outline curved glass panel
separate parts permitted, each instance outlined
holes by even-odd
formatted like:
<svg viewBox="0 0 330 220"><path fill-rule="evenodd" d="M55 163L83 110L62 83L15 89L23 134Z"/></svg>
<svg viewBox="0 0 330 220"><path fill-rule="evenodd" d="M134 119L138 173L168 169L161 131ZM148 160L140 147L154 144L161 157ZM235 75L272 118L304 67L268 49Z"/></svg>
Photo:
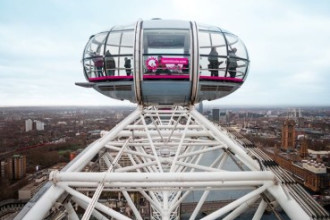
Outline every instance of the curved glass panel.
<svg viewBox="0 0 330 220"><path fill-rule="evenodd" d="M123 32L110 32L110 34L109 34L106 46L106 52L108 52L113 55L117 55L119 52L120 40L122 33Z"/></svg>
<svg viewBox="0 0 330 220"><path fill-rule="evenodd" d="M215 76L224 77L225 75L226 67L225 62L226 64L226 58L214 57L206 55L202 55L201 54L199 63L200 65L200 75L203 76Z"/></svg>
<svg viewBox="0 0 330 220"><path fill-rule="evenodd" d="M186 29L152 29L148 30L144 30L143 35L143 73L149 75L189 75L190 66L190 55L191 51L190 44L190 30Z"/></svg>
<svg viewBox="0 0 330 220"><path fill-rule="evenodd" d="M133 50L134 36L134 32L132 31L125 31L127 32L123 32L120 45L120 54L133 54Z"/></svg>
<svg viewBox="0 0 330 220"><path fill-rule="evenodd" d="M226 68L225 63L227 56L226 42L222 33L219 31L216 32L212 31L199 30L198 35L199 42L200 64L200 76L219 76L224 77Z"/></svg>
<svg viewBox="0 0 330 220"><path fill-rule="evenodd" d="M134 35L134 31L131 26L127 26L129 27L123 29L110 32L106 45L105 60L105 72L106 76L133 76L133 57Z"/></svg>
<svg viewBox="0 0 330 220"><path fill-rule="evenodd" d="M228 46L228 50L230 54L230 51L235 51L236 48L236 52L234 52L236 57L239 57L244 59L248 59L248 56L246 48L242 41L236 36L231 34L225 34L226 40L227 38Z"/></svg>
<svg viewBox="0 0 330 220"><path fill-rule="evenodd" d="M84 54L84 58L91 57L95 55L95 54L102 55L103 55L104 47L105 40L108 33L106 32L102 32L104 33L100 33L90 38L90 39L85 48Z"/></svg>
<svg viewBox="0 0 330 220"><path fill-rule="evenodd" d="M88 78L98 77L102 77L104 74L104 63L103 59L104 45L107 34L107 32L103 32L96 35L92 37L86 46L84 53L84 57L83 62L85 73L86 74Z"/></svg>
<svg viewBox="0 0 330 220"><path fill-rule="evenodd" d="M199 46L200 48L199 53L202 55L207 55L211 53L211 48L215 48L217 53L216 56L227 56L226 43L222 33L220 32L215 32L199 31Z"/></svg>
<svg viewBox="0 0 330 220"><path fill-rule="evenodd" d="M133 60L134 31L130 25L128 30L113 31L109 33L106 32L98 34L92 37L88 43L85 49L84 57L83 62L85 73L89 80L105 80L110 79L114 76L133 76ZM108 39L105 39L108 34Z"/></svg>
<svg viewBox="0 0 330 220"><path fill-rule="evenodd" d="M210 31L217 31L217 32L221 31L218 27L214 26L212 26L204 24L198 24L198 28L199 30Z"/></svg>
<svg viewBox="0 0 330 220"><path fill-rule="evenodd" d="M115 31L119 30L123 31L124 30L134 30L135 26L135 23L131 23L133 24L125 25L121 25L115 26L115 27L111 29L111 31Z"/></svg>

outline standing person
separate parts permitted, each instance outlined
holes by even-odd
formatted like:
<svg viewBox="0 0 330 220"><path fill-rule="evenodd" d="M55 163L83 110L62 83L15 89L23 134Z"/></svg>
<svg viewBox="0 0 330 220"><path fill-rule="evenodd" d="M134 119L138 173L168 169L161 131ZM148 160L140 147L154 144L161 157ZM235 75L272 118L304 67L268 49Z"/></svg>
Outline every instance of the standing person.
<svg viewBox="0 0 330 220"><path fill-rule="evenodd" d="M92 59L94 63L94 65L96 68L97 73L97 77L102 77L103 75L102 71L104 63L103 58L103 57L95 52L93 53L93 57Z"/></svg>
<svg viewBox="0 0 330 220"><path fill-rule="evenodd" d="M131 60L126 57L124 58L125 62L124 65L126 72L127 76L130 76L132 72L131 65Z"/></svg>
<svg viewBox="0 0 330 220"><path fill-rule="evenodd" d="M229 56L228 61L228 71L230 75L230 77L235 78L236 76L237 71L236 70L237 66L238 66L236 58L236 53L237 49L236 48L232 48L232 50L229 50L228 53Z"/></svg>
<svg viewBox="0 0 330 220"><path fill-rule="evenodd" d="M107 50L105 55L106 57L105 66L106 70L106 74L109 76L114 76L115 72L115 61L113 57L112 57L110 52L108 51L110 50Z"/></svg>
<svg viewBox="0 0 330 220"><path fill-rule="evenodd" d="M210 68L211 76L218 76L218 69L219 65L223 62L219 62L218 59L218 52L217 52L215 47L212 47L208 57L209 64L208 66L209 70Z"/></svg>

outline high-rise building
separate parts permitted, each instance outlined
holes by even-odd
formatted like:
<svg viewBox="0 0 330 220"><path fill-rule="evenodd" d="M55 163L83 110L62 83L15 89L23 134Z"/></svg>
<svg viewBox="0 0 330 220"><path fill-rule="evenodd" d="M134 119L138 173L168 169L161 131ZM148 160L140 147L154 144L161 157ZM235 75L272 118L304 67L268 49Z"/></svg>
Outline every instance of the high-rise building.
<svg viewBox="0 0 330 220"><path fill-rule="evenodd" d="M26 121L25 119L25 131L27 132L32 130L33 128L33 121L31 119L27 119Z"/></svg>
<svg viewBox="0 0 330 220"><path fill-rule="evenodd" d="M7 171L7 166L8 166L6 161L1 161L0 164L0 178L6 178L8 174Z"/></svg>
<svg viewBox="0 0 330 220"><path fill-rule="evenodd" d="M5 169L7 172L9 180L10 179L20 179L24 177L26 173L26 156L24 155L13 155L12 157L7 159L6 163L6 167Z"/></svg>
<svg viewBox="0 0 330 220"><path fill-rule="evenodd" d="M34 121L30 119L26 119L28 120L25 120L25 131L27 132L33 130L41 131L45 129L44 128L45 123L37 120L34 120Z"/></svg>
<svg viewBox="0 0 330 220"><path fill-rule="evenodd" d="M212 109L212 120L216 122L219 122L220 116L220 110L218 109Z"/></svg>
<svg viewBox="0 0 330 220"><path fill-rule="evenodd" d="M300 149L300 155L303 159L304 158L308 155L308 147L307 140L308 139L304 138L301 144Z"/></svg>
<svg viewBox="0 0 330 220"><path fill-rule="evenodd" d="M295 124L296 124L294 120L290 119L288 119L283 123L282 132L282 149L286 150L287 151L293 150L295 147L296 137Z"/></svg>
<svg viewBox="0 0 330 220"><path fill-rule="evenodd" d="M44 124L45 126L44 122L38 121L36 120L34 121L36 130L40 131L44 130Z"/></svg>

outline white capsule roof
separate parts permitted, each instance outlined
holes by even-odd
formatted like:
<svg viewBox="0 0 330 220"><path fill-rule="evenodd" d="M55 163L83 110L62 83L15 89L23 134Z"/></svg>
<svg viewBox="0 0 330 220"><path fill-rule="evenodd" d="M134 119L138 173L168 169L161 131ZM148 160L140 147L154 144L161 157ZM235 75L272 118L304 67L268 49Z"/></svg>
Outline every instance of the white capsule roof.
<svg viewBox="0 0 330 220"><path fill-rule="evenodd" d="M245 80L248 72L249 60L248 54L244 44L236 35L217 27L189 21L153 19L144 21L140 20L133 24L122 26L116 26L107 31L91 36L84 50L83 58L84 74L89 83L75 83L81 86L94 88L101 93L112 98L125 100L144 105L189 105L197 103L203 100L214 100L225 96L233 92L241 86Z"/></svg>

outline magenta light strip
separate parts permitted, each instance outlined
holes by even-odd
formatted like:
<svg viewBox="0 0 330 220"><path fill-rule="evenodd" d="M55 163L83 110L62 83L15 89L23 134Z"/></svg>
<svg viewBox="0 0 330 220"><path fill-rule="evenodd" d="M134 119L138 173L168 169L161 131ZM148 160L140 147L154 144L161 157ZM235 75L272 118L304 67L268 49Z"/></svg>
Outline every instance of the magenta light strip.
<svg viewBox="0 0 330 220"><path fill-rule="evenodd" d="M200 76L200 80L206 80L221 81L226 81L237 82L242 83L243 81L242 79L229 77L225 77L209 76Z"/></svg>
<svg viewBox="0 0 330 220"><path fill-rule="evenodd" d="M89 78L89 81L93 82L97 81L110 80L122 80L126 79L124 80L130 79L128 80L133 79L133 76L102 76L104 77L99 77Z"/></svg>
<svg viewBox="0 0 330 220"><path fill-rule="evenodd" d="M189 75L145 75L144 74L143 79L189 79Z"/></svg>
<svg viewBox="0 0 330 220"><path fill-rule="evenodd" d="M189 79L189 75L145 75L144 74L143 79ZM132 80L133 78L133 76L102 76L104 77L99 77L89 78L89 81L92 82L108 80ZM242 79L236 78L227 77L207 76L200 76L200 80L204 80L221 81L228 81L242 83L243 81Z"/></svg>

